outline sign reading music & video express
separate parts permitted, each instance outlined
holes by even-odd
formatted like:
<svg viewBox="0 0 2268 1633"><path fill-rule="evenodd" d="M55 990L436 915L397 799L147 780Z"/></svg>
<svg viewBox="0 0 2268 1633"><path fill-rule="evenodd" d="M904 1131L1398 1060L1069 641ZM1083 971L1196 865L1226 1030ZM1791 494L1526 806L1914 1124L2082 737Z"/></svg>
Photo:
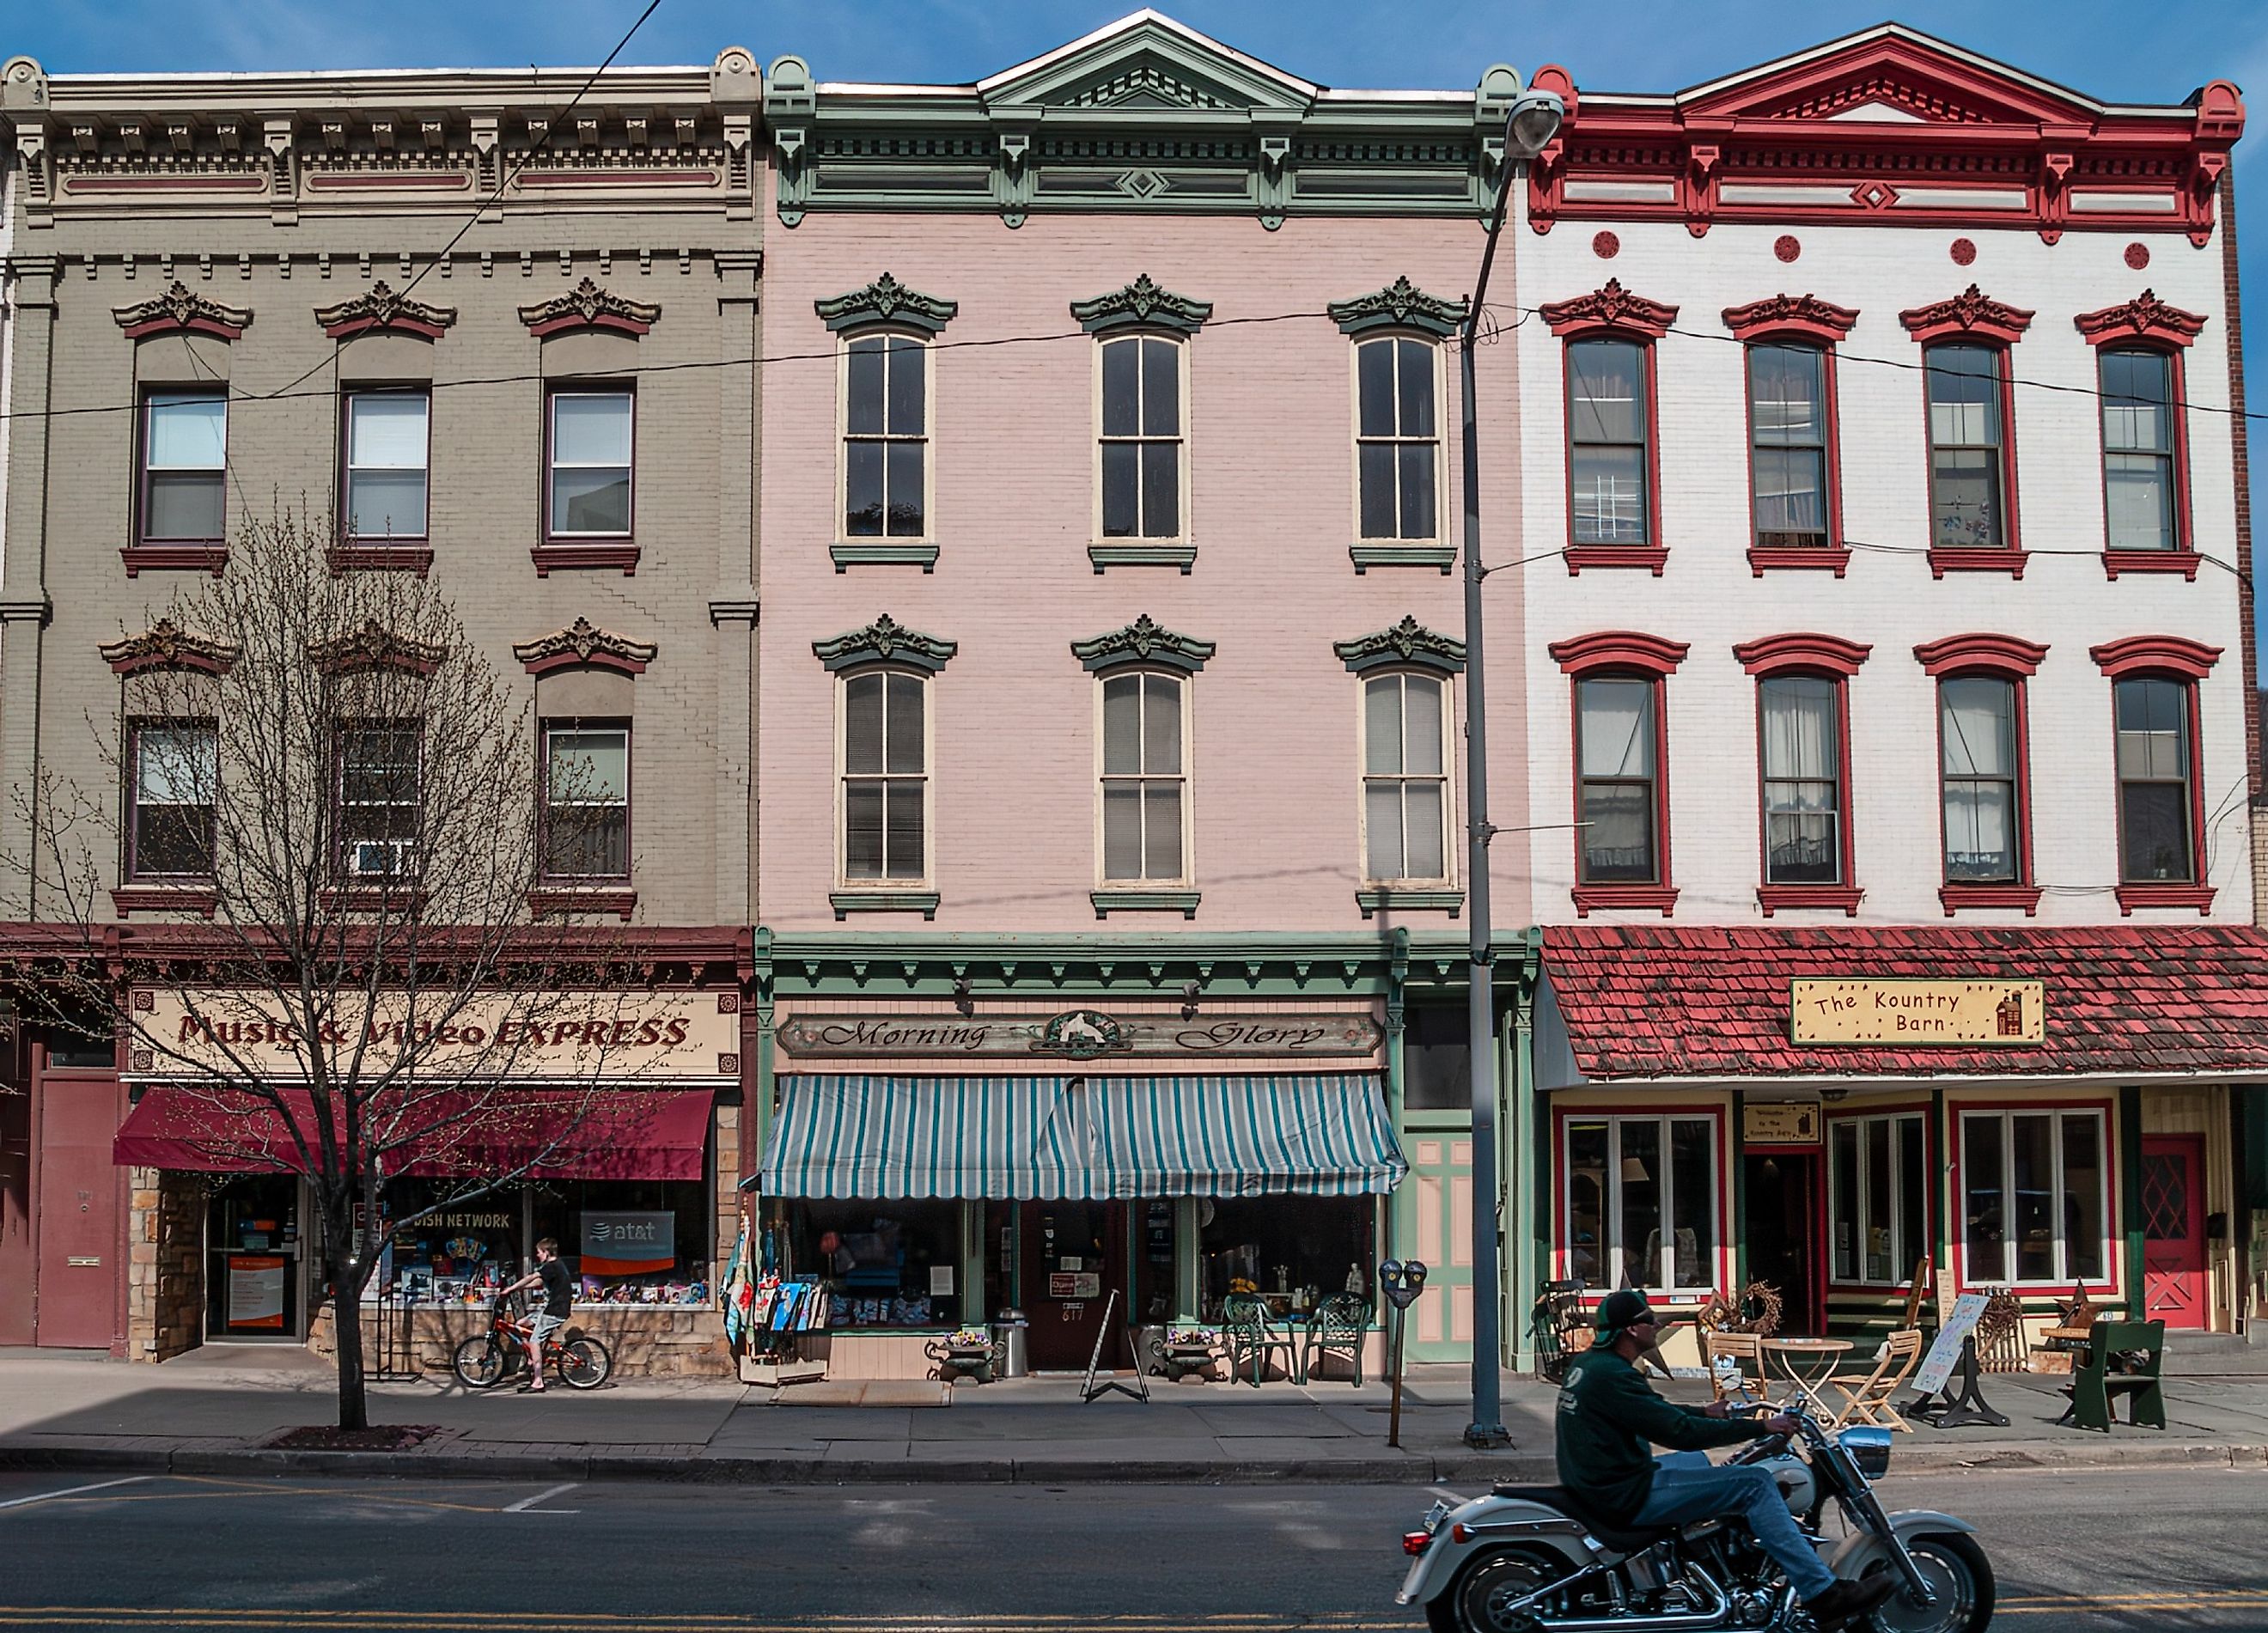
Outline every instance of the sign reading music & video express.
<svg viewBox="0 0 2268 1633"><path fill-rule="evenodd" d="M1791 984L1791 1041L1800 1044L1888 1044L1904 1047L2036 1047L2044 1043L2044 982L2040 980L1948 979L1794 979Z"/></svg>

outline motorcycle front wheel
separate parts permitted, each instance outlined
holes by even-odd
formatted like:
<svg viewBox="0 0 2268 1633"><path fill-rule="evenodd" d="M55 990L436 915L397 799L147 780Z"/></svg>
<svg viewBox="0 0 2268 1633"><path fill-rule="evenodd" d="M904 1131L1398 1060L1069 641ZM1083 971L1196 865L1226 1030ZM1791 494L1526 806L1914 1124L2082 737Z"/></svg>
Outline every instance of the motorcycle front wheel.
<svg viewBox="0 0 2268 1633"><path fill-rule="evenodd" d="M453 1353L453 1368L458 1379L469 1388L486 1389L501 1381L508 1370L509 1361L502 1347L487 1335L479 1335L463 1340Z"/></svg>
<svg viewBox="0 0 2268 1633"><path fill-rule="evenodd" d="M611 1357L605 1345L599 1340L584 1335L570 1339L561 1346L558 1370L563 1382L578 1390L593 1389L604 1383L611 1371Z"/></svg>
<svg viewBox="0 0 2268 1633"><path fill-rule="evenodd" d="M1873 1625L1883 1633L1981 1633L1992 1618L1996 1595L1995 1578L1985 1553L1971 1537L1959 1534L1929 1534L1908 1539L1907 1548L1932 1592L1932 1603L1917 1606L1904 1591L1894 1593L1874 1611ZM1896 1569L1887 1563L1877 1569Z"/></svg>
<svg viewBox="0 0 2268 1633"><path fill-rule="evenodd" d="M1427 1602L1426 1612L1430 1633L1540 1633L1544 1624L1527 1611L1510 1608L1518 1601L1569 1574L1571 1568L1551 1556L1507 1549L1484 1554L1466 1565L1448 1590Z"/></svg>

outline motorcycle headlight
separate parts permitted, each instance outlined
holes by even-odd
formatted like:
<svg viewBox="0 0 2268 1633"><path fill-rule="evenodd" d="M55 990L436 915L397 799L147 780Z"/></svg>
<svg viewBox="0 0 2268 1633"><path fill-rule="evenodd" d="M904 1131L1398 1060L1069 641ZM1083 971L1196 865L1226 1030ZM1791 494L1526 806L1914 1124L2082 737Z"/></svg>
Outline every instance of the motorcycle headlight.
<svg viewBox="0 0 2268 1633"><path fill-rule="evenodd" d="M1852 1426L1838 1432L1838 1443L1869 1480L1879 1479L1887 1474L1893 1442L1892 1431L1873 1426Z"/></svg>

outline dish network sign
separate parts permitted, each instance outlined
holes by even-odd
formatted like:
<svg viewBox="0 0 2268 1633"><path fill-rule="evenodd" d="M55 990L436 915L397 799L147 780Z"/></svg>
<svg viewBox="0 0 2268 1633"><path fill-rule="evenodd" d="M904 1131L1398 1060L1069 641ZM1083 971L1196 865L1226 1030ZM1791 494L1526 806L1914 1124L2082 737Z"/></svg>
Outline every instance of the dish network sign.
<svg viewBox="0 0 2268 1633"><path fill-rule="evenodd" d="M384 996L368 1009L350 1001L318 1029L320 1047L339 1068L348 1068L354 1049L378 1052L362 1063L364 1076L384 1070L407 1053L419 1073L438 1078L470 1076L579 1079L593 1078L738 1078L740 1046L739 994L566 992L484 996L453 1005L438 996L412 1005L406 997ZM261 995L219 989L136 992L128 1077L173 1078L204 1073L303 1081L307 1076L305 1038L298 1026L263 1004Z"/></svg>

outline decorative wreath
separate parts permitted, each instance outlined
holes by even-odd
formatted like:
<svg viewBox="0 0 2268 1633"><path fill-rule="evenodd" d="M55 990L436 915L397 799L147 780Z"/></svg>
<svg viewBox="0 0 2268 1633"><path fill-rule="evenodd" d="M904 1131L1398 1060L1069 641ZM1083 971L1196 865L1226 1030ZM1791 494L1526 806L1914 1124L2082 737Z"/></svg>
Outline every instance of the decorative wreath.
<svg viewBox="0 0 2268 1633"><path fill-rule="evenodd" d="M1770 1336L1778 1333L1783 1313L1783 1298L1778 1289L1765 1281L1749 1281L1729 1291L1720 1290L1713 1292L1697 1314L1697 1324L1705 1329Z"/></svg>

